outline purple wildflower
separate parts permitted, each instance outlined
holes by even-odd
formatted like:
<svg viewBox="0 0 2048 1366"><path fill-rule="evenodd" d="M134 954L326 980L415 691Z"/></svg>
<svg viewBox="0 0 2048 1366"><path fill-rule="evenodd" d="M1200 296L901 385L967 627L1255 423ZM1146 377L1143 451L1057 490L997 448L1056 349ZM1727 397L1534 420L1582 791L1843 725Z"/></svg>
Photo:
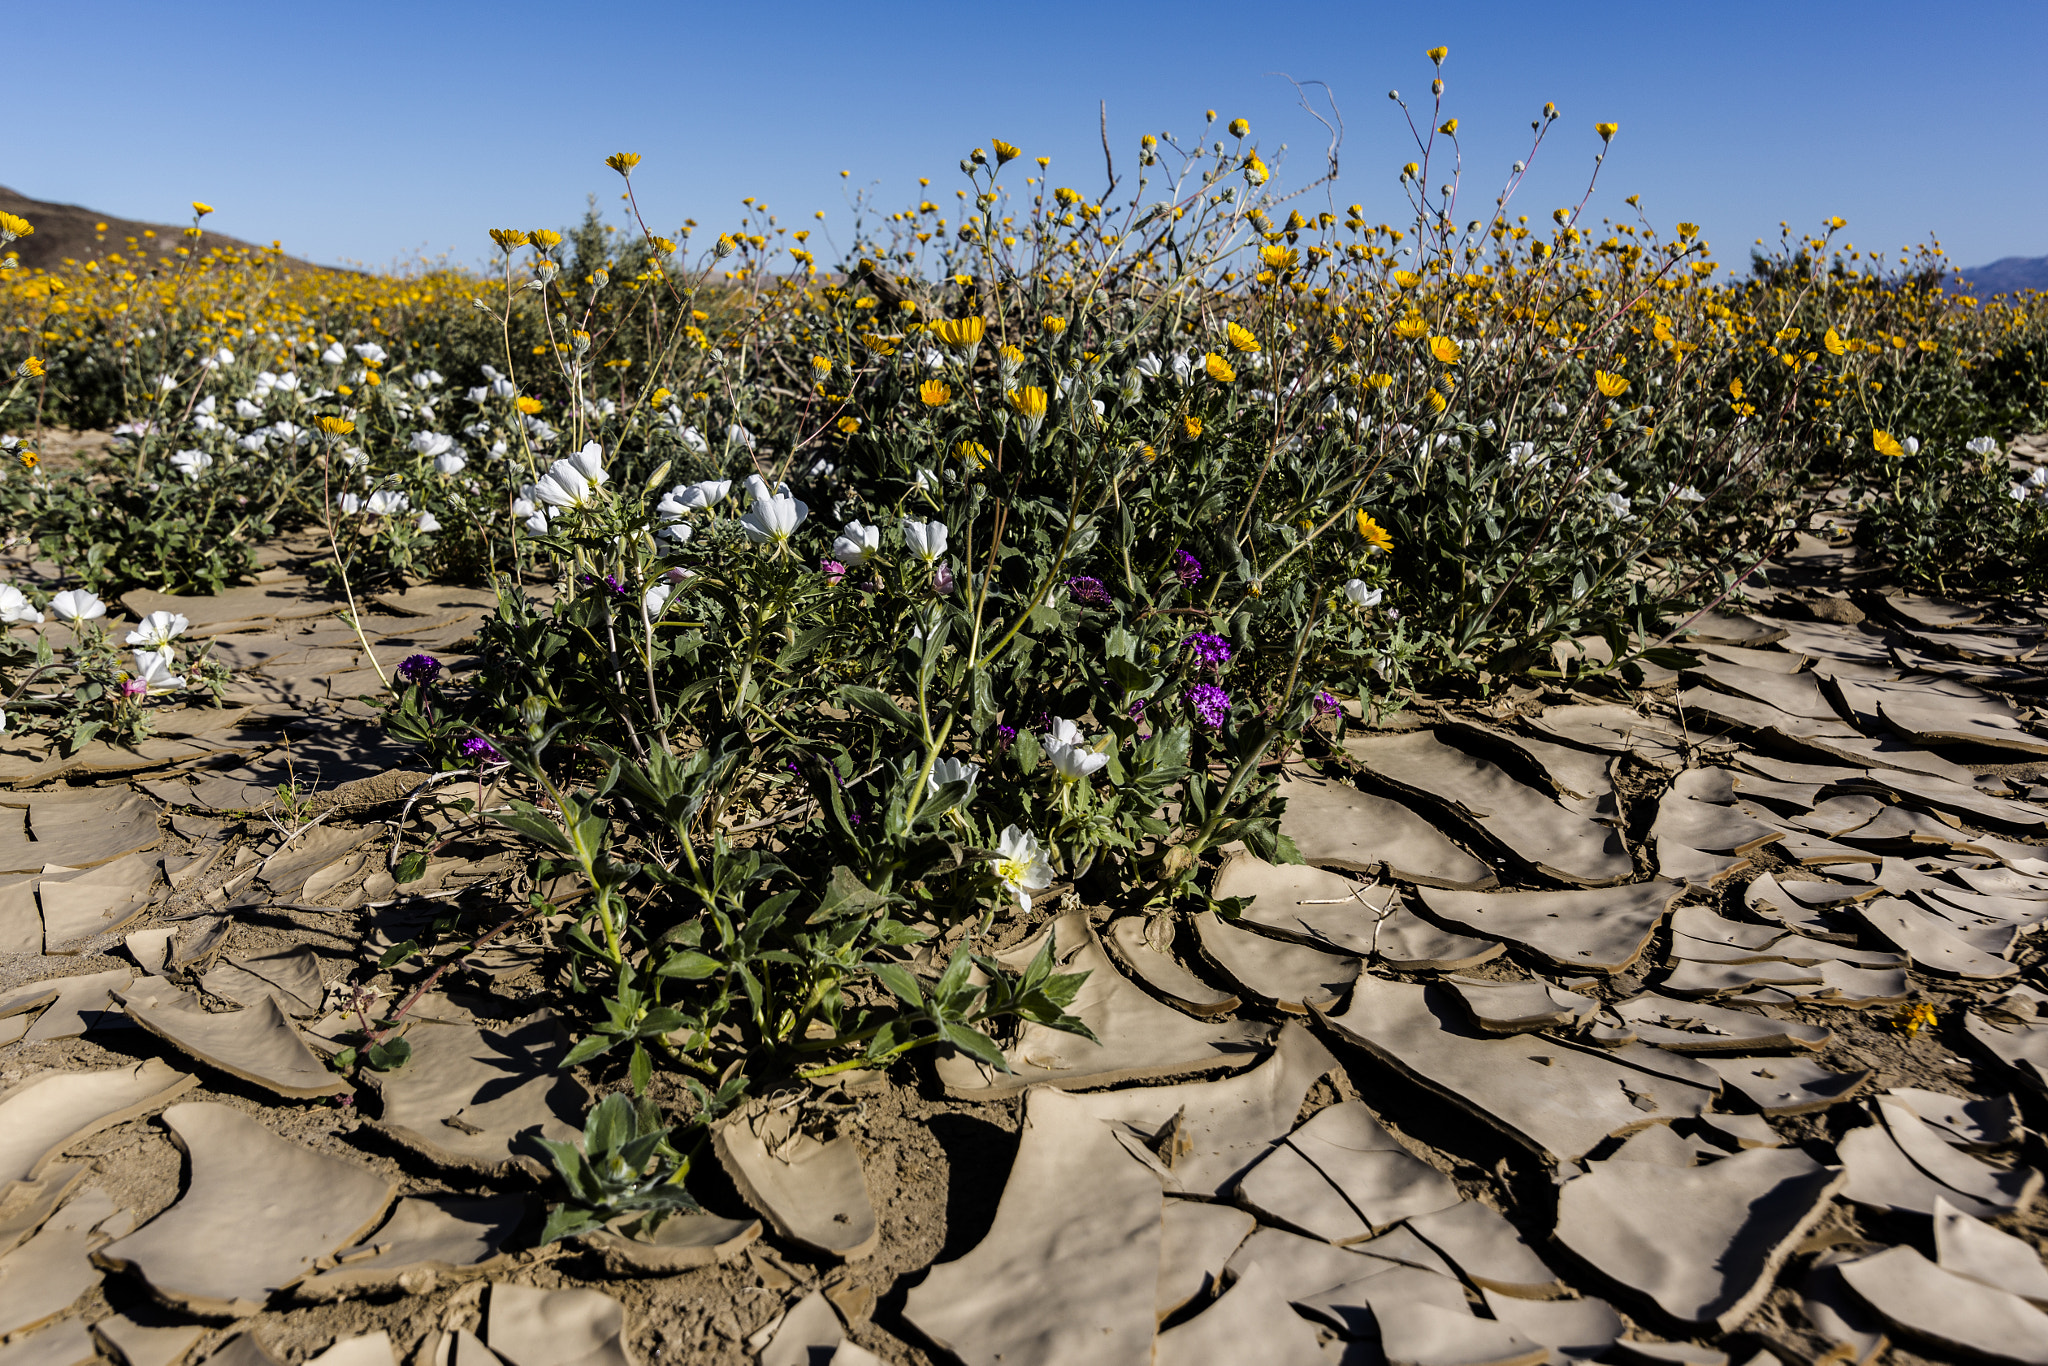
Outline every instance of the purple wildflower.
<svg viewBox="0 0 2048 1366"><path fill-rule="evenodd" d="M1192 585L1201 581L1203 577L1202 563L1184 549L1175 549L1170 561L1170 569L1184 584Z"/></svg>
<svg viewBox="0 0 2048 1366"><path fill-rule="evenodd" d="M434 683L443 667L439 660L428 654L420 653L408 656L399 665L396 672L400 680L409 685L422 686Z"/></svg>
<svg viewBox="0 0 2048 1366"><path fill-rule="evenodd" d="M943 596L951 596L957 585L956 577L948 562L942 561L935 566L933 576L934 591Z"/></svg>
<svg viewBox="0 0 2048 1366"><path fill-rule="evenodd" d="M1182 645L1192 650L1198 660L1203 666L1213 670L1229 663L1234 653L1228 641L1216 634L1203 632L1190 635L1183 640Z"/></svg>
<svg viewBox="0 0 2048 1366"><path fill-rule="evenodd" d="M1141 697L1132 702L1127 710L1127 716L1134 721L1141 718L1148 704L1149 699Z"/></svg>
<svg viewBox="0 0 2048 1366"><path fill-rule="evenodd" d="M607 574L600 578L590 572L579 576L578 582L587 587L595 588L600 586L615 597L626 597L626 588L616 576Z"/></svg>
<svg viewBox="0 0 2048 1366"><path fill-rule="evenodd" d="M1088 576L1069 577L1068 586L1074 600L1085 605L1106 606L1110 604L1110 596L1105 586L1099 579Z"/></svg>
<svg viewBox="0 0 2048 1366"><path fill-rule="evenodd" d="M1229 714L1231 699L1225 690L1213 684L1196 684L1185 692L1185 698L1203 725L1211 729L1220 727Z"/></svg>
<svg viewBox="0 0 2048 1366"><path fill-rule="evenodd" d="M1313 707L1317 715L1325 717L1335 716L1342 709L1338 698L1327 690L1318 690L1313 700Z"/></svg>
<svg viewBox="0 0 2048 1366"><path fill-rule="evenodd" d="M482 737L472 737L463 741L460 747L460 751L464 757L479 765L502 761L503 756L493 743Z"/></svg>
<svg viewBox="0 0 2048 1366"><path fill-rule="evenodd" d="M1015 741L1018 732L1014 726L999 724L997 728L996 749L999 753L1007 751Z"/></svg>

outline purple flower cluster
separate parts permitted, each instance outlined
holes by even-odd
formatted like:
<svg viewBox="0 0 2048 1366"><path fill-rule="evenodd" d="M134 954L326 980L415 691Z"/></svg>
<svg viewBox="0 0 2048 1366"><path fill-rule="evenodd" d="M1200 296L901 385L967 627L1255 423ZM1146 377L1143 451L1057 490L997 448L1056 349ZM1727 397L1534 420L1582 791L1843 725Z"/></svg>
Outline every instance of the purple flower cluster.
<svg viewBox="0 0 2048 1366"><path fill-rule="evenodd" d="M1196 684L1183 695L1204 727L1212 729L1220 727L1227 717L1231 706L1231 699L1225 690L1213 684Z"/></svg>
<svg viewBox="0 0 2048 1366"><path fill-rule="evenodd" d="M600 586L615 597L624 597L628 594L625 586L615 575L607 574L600 578L594 574L586 573L579 576L578 582L584 586L594 588Z"/></svg>
<svg viewBox="0 0 2048 1366"><path fill-rule="evenodd" d="M1342 708L1338 698L1328 690L1319 690L1313 700L1313 706L1317 716L1328 717L1337 715Z"/></svg>
<svg viewBox="0 0 2048 1366"><path fill-rule="evenodd" d="M502 761L503 756L493 743L482 737L472 737L463 741L460 746L460 751L464 757L479 765L489 763Z"/></svg>
<svg viewBox="0 0 2048 1366"><path fill-rule="evenodd" d="M1006 752L1015 741L1018 732L1015 727L1000 723L996 729L996 749L998 753Z"/></svg>
<svg viewBox="0 0 2048 1366"><path fill-rule="evenodd" d="M1108 606L1111 600L1108 590L1099 579L1088 576L1069 577L1068 586L1074 600L1085 605L1096 606Z"/></svg>
<svg viewBox="0 0 2048 1366"><path fill-rule="evenodd" d="M431 684L436 680L443 667L440 661L431 655L420 653L408 656L401 662L396 671L398 678L407 685L421 686Z"/></svg>
<svg viewBox="0 0 2048 1366"><path fill-rule="evenodd" d="M1218 669L1232 661L1233 651L1231 645L1219 635L1204 632L1190 635L1182 641L1183 647L1192 650L1199 663L1210 670Z"/></svg>
<svg viewBox="0 0 2048 1366"><path fill-rule="evenodd" d="M1170 569L1185 585L1194 585L1203 579L1203 569L1200 561L1183 549L1175 549L1170 561Z"/></svg>
<svg viewBox="0 0 2048 1366"><path fill-rule="evenodd" d="M1127 716L1134 721L1141 718L1149 703L1149 699L1141 697L1133 701L1127 710Z"/></svg>

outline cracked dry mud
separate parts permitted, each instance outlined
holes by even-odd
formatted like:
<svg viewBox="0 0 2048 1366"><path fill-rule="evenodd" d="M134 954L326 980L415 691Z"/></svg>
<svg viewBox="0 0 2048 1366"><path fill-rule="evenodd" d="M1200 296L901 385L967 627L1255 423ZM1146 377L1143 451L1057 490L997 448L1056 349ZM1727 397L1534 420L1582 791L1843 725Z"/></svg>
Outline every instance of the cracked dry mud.
<svg viewBox="0 0 2048 1366"><path fill-rule="evenodd" d="M226 708L177 711L135 752L95 744L70 757L0 741L0 1365L658 1366L662 1363L1373 1363L1516 1366L1539 1362L2048 1361L2048 1219L2040 1205L2048 1111L2048 646L2048 603L1950 603L1887 593L1844 548L1806 534L1745 604L1695 621L1696 666L1617 686L1424 705L1287 770L1288 829L1307 866L1228 857L1211 890L1237 913L1150 918L1062 899L1003 949L1021 963L1050 931L1067 968L1092 974L1075 1008L1101 1041L1029 1028L1006 1042L1012 1073L947 1056L751 1107L721 1128L700 1182L707 1209L643 1241L622 1230L537 1248L548 1190L534 1135L567 1139L612 1078L556 1069L567 1043L546 932L474 955L410 1015L411 1062L351 1092L324 1064L350 1026L344 984L409 990L418 968L379 974L376 959L447 907L522 896L511 848L451 827L424 878L399 889L385 866L391 822L420 780L358 699L376 678L333 603L281 568L209 600L130 594L127 611L180 610L238 671ZM431 649L457 670L489 595L427 586L370 600L364 620L379 662ZM276 797L287 784L315 795L297 812Z"/></svg>

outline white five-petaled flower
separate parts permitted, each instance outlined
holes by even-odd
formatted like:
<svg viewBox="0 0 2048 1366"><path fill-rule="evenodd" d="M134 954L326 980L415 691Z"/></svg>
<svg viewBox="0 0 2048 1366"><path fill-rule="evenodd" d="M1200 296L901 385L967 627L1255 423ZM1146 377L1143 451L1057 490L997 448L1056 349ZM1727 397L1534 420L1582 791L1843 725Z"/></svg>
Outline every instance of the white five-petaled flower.
<svg viewBox="0 0 2048 1366"><path fill-rule="evenodd" d="M1147 352L1137 360L1135 364L1137 372L1146 378L1157 378L1163 371L1163 366L1156 354Z"/></svg>
<svg viewBox="0 0 2048 1366"><path fill-rule="evenodd" d="M727 436L730 443L750 450L756 447L756 438L747 428L740 424L734 423L729 426Z"/></svg>
<svg viewBox="0 0 2048 1366"><path fill-rule="evenodd" d="M935 760L929 779L929 788L933 793L948 783L963 782L967 785L970 798L981 773L980 765L955 758L943 757Z"/></svg>
<svg viewBox="0 0 2048 1366"><path fill-rule="evenodd" d="M453 437L446 434L427 431L414 432L409 443L410 449L419 454L430 457L436 457L453 449L456 443Z"/></svg>
<svg viewBox="0 0 2048 1366"><path fill-rule="evenodd" d="M409 498L401 491L387 489L373 492L363 501L362 510L367 514L373 516L390 516L409 510Z"/></svg>
<svg viewBox="0 0 2048 1366"><path fill-rule="evenodd" d="M870 556L878 552L880 544L880 527L873 525L867 525L856 520L848 522L832 544L832 556L850 567L860 565Z"/></svg>
<svg viewBox="0 0 2048 1366"><path fill-rule="evenodd" d="M1705 495L1689 484L1682 487L1671 483L1668 487L1671 497L1679 501L1698 503L1706 501Z"/></svg>
<svg viewBox="0 0 2048 1366"><path fill-rule="evenodd" d="M601 485L609 478L602 464L602 449L599 443L593 441L585 444L583 448L566 458L578 470L593 487Z"/></svg>
<svg viewBox="0 0 2048 1366"><path fill-rule="evenodd" d="M673 591L673 585L665 578L656 581L646 591L643 596L643 605L648 618L653 619L660 615Z"/></svg>
<svg viewBox="0 0 2048 1366"><path fill-rule="evenodd" d="M1383 598L1384 588L1369 586L1364 580L1355 578L1345 582L1342 586L1342 591L1349 602L1356 607L1367 608L1379 605Z"/></svg>
<svg viewBox="0 0 2048 1366"><path fill-rule="evenodd" d="M696 454L703 454L709 451L709 443L693 425L685 425L678 435L687 449Z"/></svg>
<svg viewBox="0 0 2048 1366"><path fill-rule="evenodd" d="M573 457L555 461L535 485L530 486L530 497L555 508L580 508L589 506L595 501L596 487Z"/></svg>
<svg viewBox="0 0 2048 1366"><path fill-rule="evenodd" d="M355 344L352 349L359 358L365 361L382 365L388 358L388 354L379 344L372 342Z"/></svg>
<svg viewBox="0 0 2048 1366"><path fill-rule="evenodd" d="M1074 782L1084 779L1107 765L1108 756L1089 749L1077 724L1065 718L1054 718L1048 731L1041 737L1044 752L1063 781Z"/></svg>
<svg viewBox="0 0 2048 1366"><path fill-rule="evenodd" d="M214 459L209 453L195 449L177 451L170 458L170 462L186 479L196 481L202 473L214 463Z"/></svg>
<svg viewBox="0 0 2048 1366"><path fill-rule="evenodd" d="M347 352L339 342L330 345L322 352L320 358L326 365L341 365L347 361Z"/></svg>
<svg viewBox="0 0 2048 1366"><path fill-rule="evenodd" d="M423 510L419 515L417 522L417 530L422 533L429 533L438 531L442 528L438 520L430 510Z"/></svg>
<svg viewBox="0 0 2048 1366"><path fill-rule="evenodd" d="M150 612L126 638L126 643L144 650L162 651L169 649L172 641L189 629L190 623L186 616L163 610Z"/></svg>
<svg viewBox="0 0 2048 1366"><path fill-rule="evenodd" d="M1602 496L1603 503L1616 518L1623 521L1631 521L1635 519L1632 509L1632 500L1618 492L1608 492Z"/></svg>
<svg viewBox="0 0 2048 1366"><path fill-rule="evenodd" d="M443 476L451 477L466 468L466 457L457 451L452 450L438 455L434 459L436 471Z"/></svg>
<svg viewBox="0 0 2048 1366"><path fill-rule="evenodd" d="M533 485L522 487L521 496L512 503L510 511L516 517L523 519L523 525L534 534L545 534L550 530L549 515L554 509L540 507L533 501Z"/></svg>
<svg viewBox="0 0 2048 1366"><path fill-rule="evenodd" d="M760 474L749 474L742 482L751 502L773 497L789 498L792 492L786 482L778 483L772 490Z"/></svg>
<svg viewBox="0 0 2048 1366"><path fill-rule="evenodd" d="M142 684L146 692L151 694L182 688L185 682L184 677L172 675L173 655L169 647L156 651L135 651L135 679Z"/></svg>
<svg viewBox="0 0 2048 1366"><path fill-rule="evenodd" d="M948 532L944 524L936 520L926 521L904 518L901 524L906 543L915 555L927 563L935 562L947 550Z"/></svg>
<svg viewBox="0 0 2048 1366"><path fill-rule="evenodd" d="M73 589L58 593L50 600L50 606L60 619L69 622L92 620L106 616L106 604L91 592L83 589Z"/></svg>
<svg viewBox="0 0 2048 1366"><path fill-rule="evenodd" d="M665 518L680 518L690 511L709 508L721 501L730 493L731 480L708 480L675 487L664 495L657 505L657 513Z"/></svg>
<svg viewBox="0 0 2048 1366"><path fill-rule="evenodd" d="M1000 838L996 857L992 862L992 872L1005 891L1015 897L1021 910L1030 911L1032 894L1051 886L1052 870L1035 835L1012 824L1005 828Z"/></svg>
<svg viewBox="0 0 2048 1366"><path fill-rule="evenodd" d="M1966 450L1975 455L1983 457L1995 454L1999 449L1999 442L1991 436L1979 436L1966 443Z"/></svg>
<svg viewBox="0 0 2048 1366"><path fill-rule="evenodd" d="M739 522L740 529L750 542L784 544L808 515L809 509L804 503L787 494L757 498Z"/></svg>
<svg viewBox="0 0 2048 1366"><path fill-rule="evenodd" d="M41 623L44 619L43 614L35 609L26 594L13 585L0 584L0 624Z"/></svg>

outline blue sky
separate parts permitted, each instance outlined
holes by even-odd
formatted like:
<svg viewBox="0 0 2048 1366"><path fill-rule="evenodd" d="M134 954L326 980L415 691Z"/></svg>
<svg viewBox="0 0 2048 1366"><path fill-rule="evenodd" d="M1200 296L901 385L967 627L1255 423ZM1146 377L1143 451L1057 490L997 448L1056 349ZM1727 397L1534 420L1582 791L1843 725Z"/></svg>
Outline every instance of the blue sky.
<svg viewBox="0 0 2048 1366"><path fill-rule="evenodd" d="M2048 3L1895 3L1500 4L1475 0L1452 8L1347 0L1332 5L1040 3L1025 5L862 4L498 3L97 3L21 7L8 20L18 100L0 180L25 194L140 219L178 221L194 197L218 206L209 226L321 261L384 265L425 254L482 260L487 227L561 225L579 217L588 192L619 208L607 152L641 152L634 185L657 232L693 216L708 229L731 225L743 195L761 196L790 224L822 208L844 244L846 186L871 184L886 206L915 202L919 174L950 205L961 154L997 135L1052 160L1053 183L1100 190L1099 99L1123 170L1144 131L1196 135L1206 109L1249 120L1267 155L1290 143L1286 180L1309 179L1324 137L1277 73L1330 83L1347 124L1338 201L1398 223L1397 167L1411 154L1390 86L1426 110L1430 45L1448 44L1446 111L1461 118L1468 205L1488 203L1546 99L1564 111L1517 205L1532 217L1578 198L1596 146L1595 121L1621 124L1593 207L1616 214L1634 192L1657 224L1698 220L1720 256L1740 262L1753 239L1840 213L1858 246L1892 249L1935 232L1960 263L2048 254L2048 110L2037 63L2048 46Z"/></svg>

